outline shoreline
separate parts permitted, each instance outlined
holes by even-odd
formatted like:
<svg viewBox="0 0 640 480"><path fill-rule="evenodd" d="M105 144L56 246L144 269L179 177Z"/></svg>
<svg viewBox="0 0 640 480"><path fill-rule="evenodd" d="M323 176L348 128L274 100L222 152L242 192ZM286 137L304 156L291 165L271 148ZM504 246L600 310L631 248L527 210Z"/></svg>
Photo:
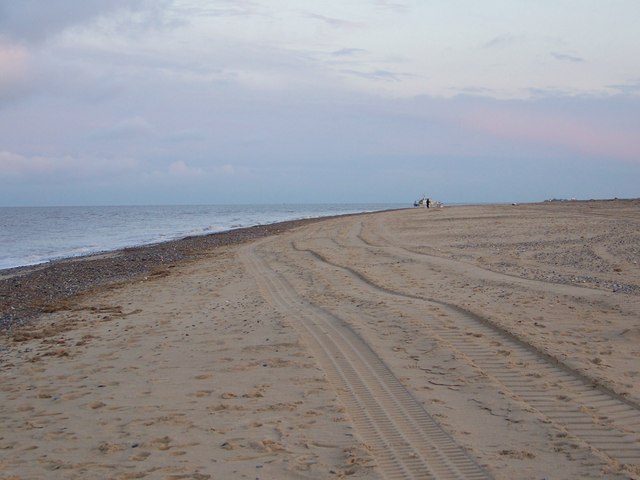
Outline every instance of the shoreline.
<svg viewBox="0 0 640 480"><path fill-rule="evenodd" d="M343 217L372 214L393 211L412 210L417 207L324 216L284 221L229 230L101 252L53 260L39 264L0 269L0 336L9 334L15 328L27 326L43 313L50 313L64 307L72 297L85 294L97 288L135 280L145 276L165 275L179 263L196 259L204 253L219 247L237 244L280 233L312 223ZM445 206L446 209L538 206L550 208L589 204L609 204L613 202L628 204L640 202L637 198L623 199L549 200L527 203L454 204ZM557 283L568 283L563 278L556 278Z"/></svg>
<svg viewBox="0 0 640 480"><path fill-rule="evenodd" d="M222 233L238 229L283 222L395 209L406 206L402 204L384 203L358 203L326 204L195 205L117 206L86 206L0 207L0 217L7 228L0 234L0 246L4 246L0 256L0 278L9 271L26 267L35 267L60 260L98 255L129 248L134 248L180 240L188 237Z"/></svg>
<svg viewBox="0 0 640 480"><path fill-rule="evenodd" d="M280 233L309 224L334 218L365 214L370 212L364 212L284 221L235 229L173 240L54 260L40 264L17 267L0 270L0 335L8 335L16 328L24 327L36 320L41 314L53 312L64 307L69 300L76 296L87 294L97 288L134 281L145 276L162 276L168 274L168 270L182 263L195 260L217 248L234 245Z"/></svg>

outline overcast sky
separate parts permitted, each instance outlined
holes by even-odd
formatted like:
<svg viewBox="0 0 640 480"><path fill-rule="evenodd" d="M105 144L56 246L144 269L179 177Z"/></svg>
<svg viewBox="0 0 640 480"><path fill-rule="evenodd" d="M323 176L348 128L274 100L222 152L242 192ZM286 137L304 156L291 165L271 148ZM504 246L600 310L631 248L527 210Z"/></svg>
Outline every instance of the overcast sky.
<svg viewBox="0 0 640 480"><path fill-rule="evenodd" d="M410 202L424 194L446 202L519 202L558 198L640 197L640 0L295 0L0 0L0 205L199 204L219 203Z"/></svg>

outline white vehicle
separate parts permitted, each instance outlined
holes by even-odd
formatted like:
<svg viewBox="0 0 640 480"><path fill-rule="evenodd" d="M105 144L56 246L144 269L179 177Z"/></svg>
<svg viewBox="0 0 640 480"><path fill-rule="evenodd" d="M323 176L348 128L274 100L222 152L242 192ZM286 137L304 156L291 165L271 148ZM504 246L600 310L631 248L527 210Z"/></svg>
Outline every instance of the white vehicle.
<svg viewBox="0 0 640 480"><path fill-rule="evenodd" d="M420 199L415 201L414 203L414 207L432 208L433 207L441 208L443 207L443 203L438 201L435 201L423 195L424 196Z"/></svg>

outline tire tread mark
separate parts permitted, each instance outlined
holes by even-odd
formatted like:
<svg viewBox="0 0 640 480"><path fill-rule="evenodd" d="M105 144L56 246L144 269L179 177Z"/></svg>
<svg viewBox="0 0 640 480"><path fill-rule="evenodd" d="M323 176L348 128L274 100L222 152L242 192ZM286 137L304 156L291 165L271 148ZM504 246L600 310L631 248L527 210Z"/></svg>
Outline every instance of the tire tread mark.
<svg viewBox="0 0 640 480"><path fill-rule="evenodd" d="M362 339L339 318L299 297L285 279L262 260L255 251L256 243L241 249L241 256L249 272L253 274L265 298L288 315L295 311L301 318L293 326L309 343L353 421L356 428L364 440L373 450L381 471L387 478L462 479L478 480L492 478L447 435Z"/></svg>
<svg viewBox="0 0 640 480"><path fill-rule="evenodd" d="M332 261L320 253L310 248L300 248L293 242L292 248L313 257L327 266L339 269L378 292L397 297L412 299L438 305L447 311L466 327L479 329L483 333L481 337L462 335L459 329L452 330L448 326L435 323L429 326L439 328L434 332L456 349L468 356L481 369L501 383L515 396L523 400L555 424L561 426L605 455L624 464L636 466L640 465L640 430L637 426L640 422L640 407L634 402L599 384L592 379L486 319L455 305L430 298L399 292L377 284L358 271ZM528 385L521 385L522 372L514 374L514 359L517 355L522 365L535 363L536 370L544 374L544 378L537 381L531 377ZM489 343L489 339L500 339L502 350L508 345L512 353L509 358L512 362L509 366ZM602 439L599 435L611 432L625 443L630 454L623 454L619 443ZM582 422L571 421L562 402L570 402L570 411ZM626 415L615 415L618 409ZM539 399L547 400L546 404Z"/></svg>

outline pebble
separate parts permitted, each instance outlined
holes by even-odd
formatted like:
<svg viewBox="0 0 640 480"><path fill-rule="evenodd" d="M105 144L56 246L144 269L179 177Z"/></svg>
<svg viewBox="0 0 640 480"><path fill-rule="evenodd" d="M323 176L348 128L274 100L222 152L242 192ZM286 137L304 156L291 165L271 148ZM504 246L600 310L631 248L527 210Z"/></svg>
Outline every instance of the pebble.
<svg viewBox="0 0 640 480"><path fill-rule="evenodd" d="M0 334L6 335L17 329L28 325L38 318L41 314L62 308L67 300L94 288L120 282L147 279L155 274L163 274L178 263L195 259L207 254L217 247L243 243L249 240L279 233L301 225L317 222L322 219L303 219L239 229L144 246L124 249L105 255L96 255L79 258L58 260L42 265L0 270Z"/></svg>

